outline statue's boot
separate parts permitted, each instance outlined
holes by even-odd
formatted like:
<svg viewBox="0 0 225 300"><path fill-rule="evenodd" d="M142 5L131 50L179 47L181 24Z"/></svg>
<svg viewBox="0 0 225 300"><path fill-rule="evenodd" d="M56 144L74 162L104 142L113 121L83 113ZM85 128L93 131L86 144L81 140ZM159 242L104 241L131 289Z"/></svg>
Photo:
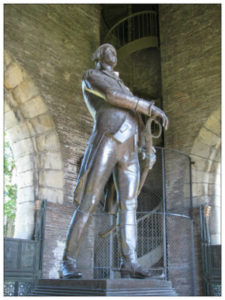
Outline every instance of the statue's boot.
<svg viewBox="0 0 225 300"><path fill-rule="evenodd" d="M72 258L67 256L66 259L63 260L60 272L60 278L65 279L76 278L80 278L82 277L82 273L77 270L77 267L76 260Z"/></svg>
<svg viewBox="0 0 225 300"><path fill-rule="evenodd" d="M77 209L74 214L69 227L67 235L66 246L64 252L63 259L60 272L60 277L63 278L78 278L82 277L82 273L77 270L77 265L76 258L78 255L79 249L81 245L84 231L87 225L90 218L90 214L81 212Z"/></svg>
<svg viewBox="0 0 225 300"><path fill-rule="evenodd" d="M149 278L153 276L151 271L145 269L138 263L137 258L136 248L137 240L137 232L136 215L136 211L128 211L122 210L124 211L120 211L120 234L121 244L122 260L120 272L122 278Z"/></svg>

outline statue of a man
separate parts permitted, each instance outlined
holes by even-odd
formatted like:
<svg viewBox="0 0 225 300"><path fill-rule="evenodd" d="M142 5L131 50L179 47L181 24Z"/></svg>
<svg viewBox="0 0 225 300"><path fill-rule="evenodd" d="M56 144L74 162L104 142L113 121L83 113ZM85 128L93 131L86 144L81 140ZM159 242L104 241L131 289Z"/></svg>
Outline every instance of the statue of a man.
<svg viewBox="0 0 225 300"><path fill-rule="evenodd" d="M124 85L117 72L113 72L117 62L117 54L115 48L109 44L102 44L93 55L93 59L96 65L95 69L90 69L85 72L82 82L82 88L84 99L90 113L94 119L94 126L82 163L74 196L74 201L78 204L71 221L67 235L66 245L64 251L61 273L61 278L78 278L83 275L77 270L76 260L84 231L89 220L103 196L105 187L112 174L117 196L117 200L119 207L119 226L122 257L121 272L121 277L144 278L151 277L152 274L138 263L136 250L137 232L136 219L137 197L140 175L140 170L138 156L138 142L143 123L140 114L159 117L162 119L162 124L167 130L168 124L168 120L164 112L155 106L153 101L147 101L133 95L129 88Z"/></svg>

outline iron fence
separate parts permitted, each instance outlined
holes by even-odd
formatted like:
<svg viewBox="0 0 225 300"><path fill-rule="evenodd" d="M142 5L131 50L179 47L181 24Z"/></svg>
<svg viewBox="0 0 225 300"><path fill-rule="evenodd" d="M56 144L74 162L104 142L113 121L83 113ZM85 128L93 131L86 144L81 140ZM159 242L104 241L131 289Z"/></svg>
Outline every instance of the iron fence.
<svg viewBox="0 0 225 300"><path fill-rule="evenodd" d="M163 263L162 259L163 255L163 214L159 212L147 213L137 213L137 234L138 238L137 243L137 254L140 264L150 269L156 273L163 269ZM97 232L94 239L94 279L110 278L111 279L120 277L120 242L119 225L116 230L110 235L106 237L102 237ZM92 221L94 224L95 228L101 228L102 231L107 230L112 222L110 222L111 217L104 214L100 214L94 217Z"/></svg>
<svg viewBox="0 0 225 300"><path fill-rule="evenodd" d="M138 240L137 243L137 254L140 264L152 271L153 277L161 272L165 274L164 280L170 280L177 291L179 295L196 295L195 254L192 211L191 161L189 157L179 152L169 149L157 148L157 162L149 174L138 200L137 221ZM106 237L102 237L99 233L106 231L116 221L114 216L105 214L99 208L99 212L93 216L87 235L88 243L84 247L82 253L82 257L78 262L79 267L83 272L87 279L92 278L98 279L107 278L113 279L120 278L120 248L119 225L116 230ZM86 264L84 252L91 247L89 246L93 244L92 263Z"/></svg>
<svg viewBox="0 0 225 300"><path fill-rule="evenodd" d="M202 205L200 208L200 217L201 239L201 250L202 262L203 284L203 289L204 295L209 296L221 296L221 249L220 238L215 239L213 240L211 236L211 230L212 226L215 230L215 223L218 218L219 217L215 215L219 213L217 207L210 205Z"/></svg>
<svg viewBox="0 0 225 300"><path fill-rule="evenodd" d="M45 221L46 201L43 201L41 206L39 215L36 220L36 225L34 239L32 240L21 239L11 238L4 238L4 296L24 296L28 295L31 290L34 286L35 282L42 276L42 260L43 254L44 232Z"/></svg>

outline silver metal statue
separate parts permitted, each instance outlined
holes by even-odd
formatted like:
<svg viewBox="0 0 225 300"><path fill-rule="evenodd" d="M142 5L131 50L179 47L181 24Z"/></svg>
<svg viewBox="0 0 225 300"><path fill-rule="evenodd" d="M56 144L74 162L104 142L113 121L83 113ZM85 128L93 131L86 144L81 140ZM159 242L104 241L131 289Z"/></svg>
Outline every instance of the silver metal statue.
<svg viewBox="0 0 225 300"><path fill-rule="evenodd" d="M138 263L136 250L137 236L137 223L136 219L137 197L139 192L140 178L140 169L138 155L138 149L142 148L141 139L142 133L147 133L141 117L141 113L151 118L161 117L163 128L168 129L168 119L163 111L154 105L154 101L150 101L134 96L128 87L125 86L118 73L113 70L117 63L117 54L115 48L109 44L102 44L93 55L93 59L95 62L95 69L90 69L85 72L82 82L82 89L85 102L94 120L93 130L88 143L81 167L76 188L74 194L74 201L78 205L72 218L67 235L66 245L64 251L61 272L61 278L78 278L83 275L78 271L76 262L84 231L90 219L103 196L105 186L113 174L113 182L116 192L116 201L119 207L119 227L122 256L121 265L121 277L144 278L153 276L150 271L146 270ZM109 192L109 198L105 201L111 201L110 205L112 210L115 206L113 202L114 197ZM147 156L155 154L151 151L152 147L151 145ZM152 167L150 162L149 168Z"/></svg>

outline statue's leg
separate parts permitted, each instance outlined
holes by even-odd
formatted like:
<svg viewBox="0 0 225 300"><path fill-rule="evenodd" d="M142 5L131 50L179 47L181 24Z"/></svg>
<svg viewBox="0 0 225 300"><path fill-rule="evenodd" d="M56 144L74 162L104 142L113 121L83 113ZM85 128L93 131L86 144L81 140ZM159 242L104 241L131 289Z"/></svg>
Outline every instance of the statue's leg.
<svg viewBox="0 0 225 300"><path fill-rule="evenodd" d="M81 203L74 213L69 228L67 235L66 244L63 257L62 270L62 277L65 278L81 277L83 275L77 271L76 266L76 260L78 255L82 240L84 231L88 225L91 216L94 212L96 207L101 199L103 195L104 188L112 172L116 162L116 151L117 143L111 139L106 137L103 141L96 154L93 160L91 168L89 171Z"/></svg>
<svg viewBox="0 0 225 300"><path fill-rule="evenodd" d="M142 278L151 277L151 273L141 267L137 260L136 246L137 244L137 223L136 219L137 197L139 181L139 164L138 157L137 153L133 152L128 155L125 155L123 159L120 161L116 170L116 184L119 196L120 209L119 218L120 233L121 251L122 256L121 267L121 276L124 277Z"/></svg>

